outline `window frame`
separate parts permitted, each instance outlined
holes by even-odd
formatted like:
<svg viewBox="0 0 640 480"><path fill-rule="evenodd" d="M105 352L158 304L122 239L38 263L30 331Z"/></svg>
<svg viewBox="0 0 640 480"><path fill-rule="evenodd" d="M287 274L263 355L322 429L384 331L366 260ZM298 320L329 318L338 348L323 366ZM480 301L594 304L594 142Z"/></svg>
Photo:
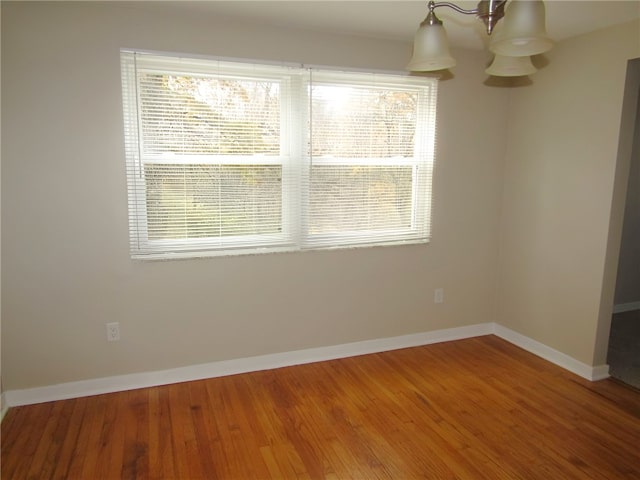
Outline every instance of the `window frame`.
<svg viewBox="0 0 640 480"><path fill-rule="evenodd" d="M303 66L277 66L216 59L193 58L121 49L121 63L131 258L138 259L190 258L274 252L362 247L379 245L429 243L431 234L432 180L435 155L435 110L437 94L437 79L385 73L318 70ZM140 91L138 84L140 71L174 75L220 77L211 71L212 62L230 78L237 79L236 75L246 75L253 80L258 79L280 82L280 147L277 155L144 154ZM147 164L198 165L281 165L281 231L275 234L258 234L179 239L149 239L148 226L145 168ZM418 108L426 108L429 112L418 112L424 121L416 120L413 157L400 160L396 158L344 158L311 156L311 135L306 124L311 122L311 90L316 85L341 85L371 87L367 81L373 74L384 80L381 84L418 93ZM412 167L411 227L375 231L376 240L362 230L337 233L310 233L308 226L310 215L310 187L313 168L332 165ZM418 179L418 167L427 171L419 174L427 178ZM147 63L156 64L156 68L144 67ZM261 73L250 72L257 68ZM276 72L270 76L264 72Z"/></svg>
<svg viewBox="0 0 640 480"><path fill-rule="evenodd" d="M424 79L394 74L394 82L382 76L382 80L371 81L372 73L356 72L338 73L324 70L319 73L313 73L309 82L309 89L313 86L344 86L369 89L390 87L397 91L415 92L418 99L416 109L433 108L432 118L424 122L416 122L416 130L414 134L414 154L411 158L387 157L363 157L353 158L312 156L311 166L369 166L412 167L412 212L411 226L404 228L391 228L384 230L365 230L345 231L338 233L314 234L307 231L303 238L303 245L310 249L342 248L391 245L406 243L428 243L430 235L431 199L433 167L435 156L435 122L436 80L431 78L426 80L431 82L425 90ZM422 165L428 169L426 184L418 178L418 169ZM425 227L428 231L427 238L422 242L413 240ZM417 205L426 205L422 212L418 212ZM309 212L305 211L304 217L309 219ZM387 239L376 240L372 237L382 237ZM309 201L302 203L308 209ZM420 161L420 157L425 157L427 161ZM398 239L403 235L406 239ZM424 190L429 190L428 196ZM423 201L420 196L426 197Z"/></svg>

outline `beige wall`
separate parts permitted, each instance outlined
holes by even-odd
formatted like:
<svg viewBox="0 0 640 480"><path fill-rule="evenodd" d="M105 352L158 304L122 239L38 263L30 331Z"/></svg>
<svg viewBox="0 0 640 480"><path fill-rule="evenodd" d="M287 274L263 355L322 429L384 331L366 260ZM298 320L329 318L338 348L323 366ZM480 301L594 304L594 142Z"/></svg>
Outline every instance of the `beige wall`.
<svg viewBox="0 0 640 480"><path fill-rule="evenodd" d="M627 61L640 55L640 26L637 21L562 42L548 54L548 65L535 76L533 85L513 90L510 99L508 140L505 168L499 283L498 322L590 365L605 363L620 235L621 214L624 195L620 196L621 179L627 179L630 152L627 132L621 145L621 120ZM618 160L619 148L627 152Z"/></svg>
<svg viewBox="0 0 640 480"><path fill-rule="evenodd" d="M219 18L179 16L149 7L88 2L39 4L2 2L2 298L2 382L10 390L137 372L461 326L494 320L498 236L508 91L483 85L485 57L474 52L459 52L455 78L441 82L439 103L438 161L435 174L434 241L429 245L156 262L132 262L128 254L127 210L119 63L119 49L123 47L401 71L410 54L410 44L239 24ZM120 321L122 341L107 344L104 323ZM445 304L433 304L433 288L445 287Z"/></svg>

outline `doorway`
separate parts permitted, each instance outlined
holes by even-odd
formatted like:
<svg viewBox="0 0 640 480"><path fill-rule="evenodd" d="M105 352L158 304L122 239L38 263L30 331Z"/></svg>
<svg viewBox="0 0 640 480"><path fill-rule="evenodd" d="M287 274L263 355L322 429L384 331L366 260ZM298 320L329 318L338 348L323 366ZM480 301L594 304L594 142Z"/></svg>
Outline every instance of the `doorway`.
<svg viewBox="0 0 640 480"><path fill-rule="evenodd" d="M628 384L640 389L640 95L639 93L634 130L634 135L624 213L624 217L614 300L614 308L611 323L607 361L610 375Z"/></svg>

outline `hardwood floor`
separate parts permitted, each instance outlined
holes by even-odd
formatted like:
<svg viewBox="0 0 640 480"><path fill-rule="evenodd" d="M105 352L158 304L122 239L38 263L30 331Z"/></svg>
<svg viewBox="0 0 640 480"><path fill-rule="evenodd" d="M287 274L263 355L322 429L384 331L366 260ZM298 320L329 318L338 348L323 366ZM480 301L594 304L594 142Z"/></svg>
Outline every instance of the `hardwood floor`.
<svg viewBox="0 0 640 480"><path fill-rule="evenodd" d="M272 478L385 479L572 479L640 478L640 392L611 380L589 383L496 337L489 336L255 373L14 408L8 412L2 424L2 479L268 479Z"/></svg>

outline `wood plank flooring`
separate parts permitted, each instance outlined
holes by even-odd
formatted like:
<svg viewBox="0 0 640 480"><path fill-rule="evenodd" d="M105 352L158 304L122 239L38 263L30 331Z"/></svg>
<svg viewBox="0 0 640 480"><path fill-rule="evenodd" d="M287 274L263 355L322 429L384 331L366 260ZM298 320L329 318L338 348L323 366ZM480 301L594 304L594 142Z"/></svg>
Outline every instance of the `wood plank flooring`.
<svg viewBox="0 0 640 480"><path fill-rule="evenodd" d="M640 479L640 392L611 380L587 382L496 337L488 336L465 340L280 369L104 395L12 408L2 422L1 479L338 479Z"/></svg>

